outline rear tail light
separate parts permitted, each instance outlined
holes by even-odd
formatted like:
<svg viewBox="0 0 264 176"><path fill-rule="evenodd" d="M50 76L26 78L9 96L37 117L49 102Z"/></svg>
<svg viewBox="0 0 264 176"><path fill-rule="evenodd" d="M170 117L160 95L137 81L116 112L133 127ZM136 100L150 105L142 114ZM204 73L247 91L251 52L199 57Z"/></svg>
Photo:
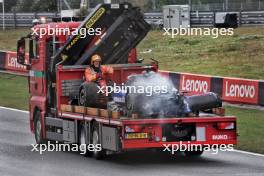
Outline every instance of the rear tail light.
<svg viewBox="0 0 264 176"><path fill-rule="evenodd" d="M220 130L230 130L235 129L235 123L233 122L221 122L217 123L217 128Z"/></svg>

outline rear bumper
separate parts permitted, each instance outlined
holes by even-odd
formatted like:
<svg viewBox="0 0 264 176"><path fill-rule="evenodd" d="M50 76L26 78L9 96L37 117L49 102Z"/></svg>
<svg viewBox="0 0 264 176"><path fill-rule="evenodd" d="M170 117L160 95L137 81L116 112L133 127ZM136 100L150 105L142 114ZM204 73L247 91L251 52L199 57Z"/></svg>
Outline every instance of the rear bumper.
<svg viewBox="0 0 264 176"><path fill-rule="evenodd" d="M237 145L237 132L236 117L204 117L202 118L182 118L160 119L133 120L123 121L122 147L123 150L137 149L156 148L163 148L167 146L196 145L210 147L219 147L225 145ZM192 135L195 138L193 139L182 141L175 139L175 141L169 140L171 141L166 141L166 136L164 136L163 127L167 125L167 124L171 125L172 124L177 124L192 125L194 128ZM152 139L125 139L126 130L125 132L126 126L132 126L134 125L144 126L142 132L147 133L151 133ZM224 130L218 129L216 124L222 122L231 122L235 124L234 129ZM160 140L155 140L157 138ZM165 137L165 140L162 139Z"/></svg>
<svg viewBox="0 0 264 176"><path fill-rule="evenodd" d="M219 147L222 145L235 145L237 144L237 140L230 140L226 141L208 141L204 142L192 141L172 142L161 142L143 143L139 143L141 142L134 143L124 142L123 149L123 150L136 149L156 148L163 148L168 147L166 146L172 147L176 145L179 146L183 145L188 146L195 145L199 146L198 145L205 147Z"/></svg>

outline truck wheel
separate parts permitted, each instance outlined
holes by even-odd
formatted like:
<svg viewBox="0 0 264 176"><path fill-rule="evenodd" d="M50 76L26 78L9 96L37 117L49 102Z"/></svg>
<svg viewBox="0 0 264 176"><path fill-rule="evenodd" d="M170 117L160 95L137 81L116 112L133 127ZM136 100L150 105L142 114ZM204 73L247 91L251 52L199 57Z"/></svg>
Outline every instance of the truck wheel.
<svg viewBox="0 0 264 176"><path fill-rule="evenodd" d="M202 150L198 150L196 151L186 151L184 152L185 156L192 157L198 157L202 155L204 151Z"/></svg>
<svg viewBox="0 0 264 176"><path fill-rule="evenodd" d="M85 130L84 126L82 126L80 131L79 140L80 154L86 157L89 156L91 156L92 153L89 151L88 152L86 140ZM84 153L85 148L86 150Z"/></svg>
<svg viewBox="0 0 264 176"><path fill-rule="evenodd" d="M45 139L44 141L43 136L42 126L41 119L41 113L40 111L36 111L34 117L34 127L35 139L37 144L41 144L45 143Z"/></svg>
<svg viewBox="0 0 264 176"><path fill-rule="evenodd" d="M96 149L99 148L96 146L101 145L101 147L102 147L99 135L99 128L97 124L96 123L93 127L92 134L92 143L94 146L95 150L93 151L93 157L98 160L103 159L105 155L105 151L101 148L101 151L97 151Z"/></svg>
<svg viewBox="0 0 264 176"><path fill-rule="evenodd" d="M97 85L97 84L92 82L88 83L84 82L81 86L79 94L79 104L80 106L91 107L96 106L96 105L98 102L99 97L98 93L99 89Z"/></svg>

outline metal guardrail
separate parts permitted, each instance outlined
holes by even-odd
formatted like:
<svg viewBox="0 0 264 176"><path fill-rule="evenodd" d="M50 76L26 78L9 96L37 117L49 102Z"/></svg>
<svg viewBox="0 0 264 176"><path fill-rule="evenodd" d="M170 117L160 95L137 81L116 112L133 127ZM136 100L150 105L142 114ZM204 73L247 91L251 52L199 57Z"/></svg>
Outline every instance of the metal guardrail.
<svg viewBox="0 0 264 176"><path fill-rule="evenodd" d="M53 19L51 18L58 17L58 14L56 13L5 13L5 23L6 27L10 28L15 27L13 28L20 27L31 27L32 25L32 21L37 18L37 19L41 17L46 17L48 22L52 20ZM2 28L2 21L3 17L1 15L0 17L0 25Z"/></svg>
<svg viewBox="0 0 264 176"><path fill-rule="evenodd" d="M6 13L5 15L5 19L6 27L12 28L13 27L30 27L32 24L32 20L38 18L42 17L46 17L47 21L51 21L51 19L55 17L59 17L59 13ZM237 13L238 15L238 23L240 26L255 25L264 25L264 11L244 11L240 12L226 12L229 13ZM215 17L215 12L199 11L192 11L190 15L191 19L190 24L194 27L209 26L213 26L214 25ZM154 23L158 21L160 22L158 23L163 23L163 17L162 13L145 13L145 19L150 23ZM0 27L2 27L2 16L0 16Z"/></svg>
<svg viewBox="0 0 264 176"><path fill-rule="evenodd" d="M225 12L228 13L237 13L238 17L238 22L239 26L256 25L264 25L264 11L244 11L240 12ZM218 12L210 12L196 11L192 11L190 15L190 23L192 27L212 26L214 26L215 18L215 14ZM145 13L145 19L151 23L154 23L158 20L163 20L163 16L162 13Z"/></svg>

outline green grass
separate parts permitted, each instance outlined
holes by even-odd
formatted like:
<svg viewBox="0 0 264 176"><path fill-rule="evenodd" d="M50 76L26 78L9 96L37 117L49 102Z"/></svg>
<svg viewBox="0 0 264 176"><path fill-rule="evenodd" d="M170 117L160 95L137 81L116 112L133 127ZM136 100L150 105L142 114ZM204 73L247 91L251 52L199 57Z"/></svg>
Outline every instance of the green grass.
<svg viewBox="0 0 264 176"><path fill-rule="evenodd" d="M0 31L0 50L12 51L16 51L16 48L17 40L21 38L20 37L26 36L30 31L30 29L26 28L20 28L18 29L8 29L5 31Z"/></svg>
<svg viewBox="0 0 264 176"><path fill-rule="evenodd" d="M160 64L160 68L164 70L183 72L224 76L238 77L256 79L264 79L264 73L264 31L264 27L243 27L235 30L234 36L219 36L219 38L215 39L209 36L177 36L173 39L167 36L163 36L163 31L151 31L146 38L142 41L138 47L139 55L140 58L148 59L152 58L158 60ZM28 34L31 31L27 28L17 29L18 30L11 29L4 31L6 32L0 31L0 50L9 50L16 51L16 43L19 38ZM152 53L141 53L151 48Z"/></svg>
<svg viewBox="0 0 264 176"><path fill-rule="evenodd" d="M16 76L12 75L4 74L0 73L0 106L2 106L20 109L27 110L28 108L28 97L29 97L28 93L27 78L25 77Z"/></svg>
<svg viewBox="0 0 264 176"><path fill-rule="evenodd" d="M240 28L236 29L233 36L220 36L217 40L209 36L177 36L173 39L168 36L163 36L163 31L154 31L150 32L143 42L139 45L138 49L140 58L148 59L151 58L158 60L160 64L160 68L164 70L202 74L237 77L256 79L263 79L264 77L264 34L264 28L261 27L251 28ZM152 53L140 53L145 51L151 49Z"/></svg>
<svg viewBox="0 0 264 176"><path fill-rule="evenodd" d="M163 36L163 31L151 31L146 38L142 41L138 47L139 57L147 60L151 58L158 60L160 64L160 68L164 70L202 74L237 77L256 79L263 79L264 77L264 32L264 27L244 27L235 29L234 36L220 36L216 39L209 36L177 36L173 39L167 36ZM0 50L9 50L16 51L16 41L22 36L26 36L30 31L29 29L24 28L20 29L10 29L0 33ZM149 49L153 51L150 53L140 53Z"/></svg>
<svg viewBox="0 0 264 176"><path fill-rule="evenodd" d="M264 112L260 110L254 110L244 109L233 107L227 106L226 109L226 114L229 115L233 115L237 117L238 131L239 135L237 148L241 150L244 150L253 152L264 153L264 137L263 139L264 133L263 127L264 125Z"/></svg>

